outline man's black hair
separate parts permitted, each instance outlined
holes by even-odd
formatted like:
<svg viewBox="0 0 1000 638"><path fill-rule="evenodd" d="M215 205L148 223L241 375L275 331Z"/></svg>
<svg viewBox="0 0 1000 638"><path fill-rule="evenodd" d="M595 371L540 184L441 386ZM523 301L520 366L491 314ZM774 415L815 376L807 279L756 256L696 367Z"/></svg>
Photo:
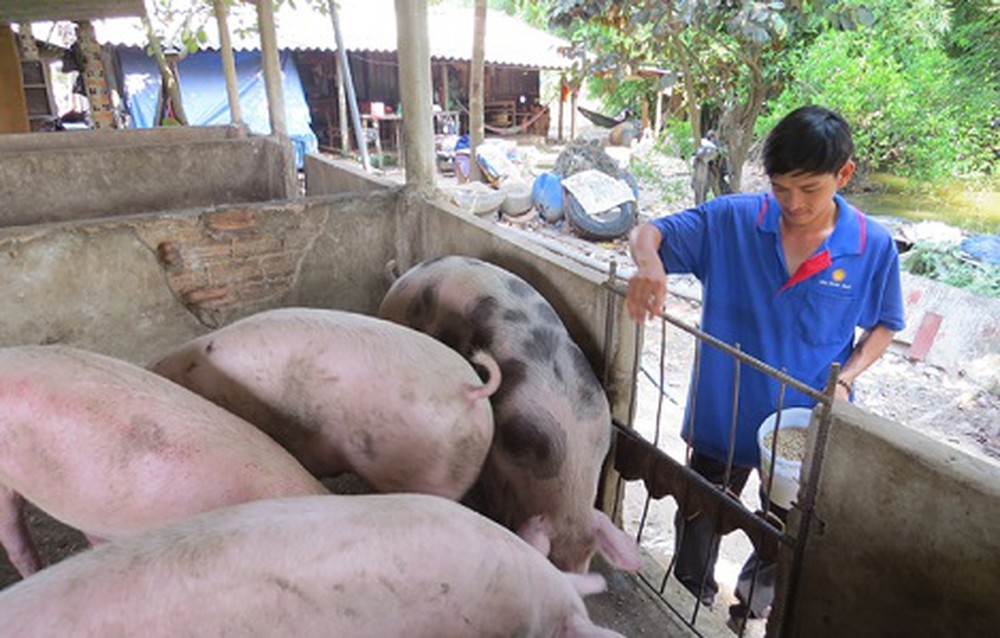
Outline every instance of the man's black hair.
<svg viewBox="0 0 1000 638"><path fill-rule="evenodd" d="M815 174L836 173L852 157L853 145L850 127L840 115L823 107L812 105L798 108L789 113L769 132L764 142L763 161L767 176L796 173Z"/></svg>

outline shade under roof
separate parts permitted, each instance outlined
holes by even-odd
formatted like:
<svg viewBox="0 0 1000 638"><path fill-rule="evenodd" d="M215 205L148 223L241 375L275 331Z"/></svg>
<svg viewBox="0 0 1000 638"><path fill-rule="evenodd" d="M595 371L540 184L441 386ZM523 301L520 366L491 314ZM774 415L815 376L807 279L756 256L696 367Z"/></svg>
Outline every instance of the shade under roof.
<svg viewBox="0 0 1000 638"><path fill-rule="evenodd" d="M16 24L49 21L80 21L121 17L139 17L145 14L145 6L143 0L3 0L0 4L0 24Z"/></svg>

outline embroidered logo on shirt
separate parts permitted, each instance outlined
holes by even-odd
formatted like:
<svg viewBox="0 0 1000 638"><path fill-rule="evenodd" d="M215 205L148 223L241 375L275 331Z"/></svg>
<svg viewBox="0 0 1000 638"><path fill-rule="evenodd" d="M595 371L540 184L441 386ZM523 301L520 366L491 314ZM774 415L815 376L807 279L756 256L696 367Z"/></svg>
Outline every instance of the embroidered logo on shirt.
<svg viewBox="0 0 1000 638"><path fill-rule="evenodd" d="M851 290L852 286L849 282L845 282L847 274L843 268L835 268L830 274L828 279L820 279L819 283L824 286L844 290Z"/></svg>

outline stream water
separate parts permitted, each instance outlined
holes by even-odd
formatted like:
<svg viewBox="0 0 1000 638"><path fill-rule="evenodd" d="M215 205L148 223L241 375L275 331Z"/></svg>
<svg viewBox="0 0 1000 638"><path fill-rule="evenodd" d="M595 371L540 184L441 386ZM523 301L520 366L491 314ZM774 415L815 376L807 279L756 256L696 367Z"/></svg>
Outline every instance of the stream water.
<svg viewBox="0 0 1000 638"><path fill-rule="evenodd" d="M992 189L973 190L963 184L948 184L927 189L901 178L873 174L869 180L885 189L878 192L847 192L848 199L866 213L871 215L896 217L915 222L926 221L939 221L962 229L970 234L1000 234L1000 190Z"/></svg>

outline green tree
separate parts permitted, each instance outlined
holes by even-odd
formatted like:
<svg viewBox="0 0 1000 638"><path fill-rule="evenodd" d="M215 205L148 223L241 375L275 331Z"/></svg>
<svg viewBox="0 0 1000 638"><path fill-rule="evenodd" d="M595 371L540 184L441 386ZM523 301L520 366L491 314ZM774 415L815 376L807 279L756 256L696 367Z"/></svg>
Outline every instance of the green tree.
<svg viewBox="0 0 1000 638"><path fill-rule="evenodd" d="M768 113L758 123L758 133L763 133L791 108L804 103L821 103L839 111L854 125L858 157L867 169L928 178L981 175L989 171L999 142L993 120L998 116L997 65L986 67L983 51L973 46L963 48L952 45L951 57L945 44L956 42L954 15L941 0L876 0L872 2L873 28L853 31L829 31L818 36L810 45L795 52L787 61L795 72L795 78L769 106ZM982 32L981 22L963 23L963 33Z"/></svg>
<svg viewBox="0 0 1000 638"><path fill-rule="evenodd" d="M702 137L701 113L704 106L718 114L713 126L731 167L733 187L739 191L741 170L753 140L753 130L769 96L782 86L784 67L778 58L798 38L809 38L830 25L846 30L870 21L870 13L862 6L849 6L833 0L756 1L752 0L553 0L552 24L573 30L571 38L578 48L581 72L614 71L618 80L634 75L642 66L654 66L666 70L657 89L680 86L694 140Z"/></svg>

